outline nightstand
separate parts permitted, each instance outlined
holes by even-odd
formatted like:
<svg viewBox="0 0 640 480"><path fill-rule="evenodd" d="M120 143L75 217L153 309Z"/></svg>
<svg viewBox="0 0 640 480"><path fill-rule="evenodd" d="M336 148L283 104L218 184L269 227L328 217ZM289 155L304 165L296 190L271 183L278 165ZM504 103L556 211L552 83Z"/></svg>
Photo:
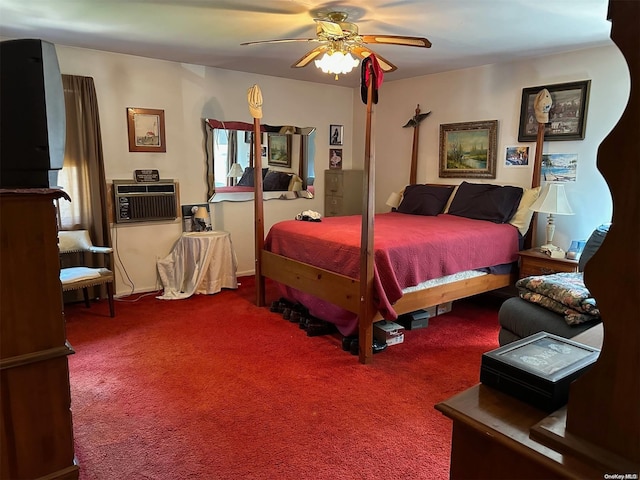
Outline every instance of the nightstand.
<svg viewBox="0 0 640 480"><path fill-rule="evenodd" d="M553 258L539 251L539 247L519 252L520 260L519 278L522 278L535 275L544 275L563 272L578 272L578 261L562 258Z"/></svg>

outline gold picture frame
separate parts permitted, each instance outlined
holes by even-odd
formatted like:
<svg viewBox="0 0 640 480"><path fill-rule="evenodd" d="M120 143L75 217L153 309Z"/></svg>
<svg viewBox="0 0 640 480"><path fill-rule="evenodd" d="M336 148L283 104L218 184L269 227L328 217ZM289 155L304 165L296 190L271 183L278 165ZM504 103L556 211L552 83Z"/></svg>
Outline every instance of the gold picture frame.
<svg viewBox="0 0 640 480"><path fill-rule="evenodd" d="M498 120L468 122L445 124L440 124L439 173L440 178L496 178L497 150L497 134Z"/></svg>
<svg viewBox="0 0 640 480"><path fill-rule="evenodd" d="M127 112L128 138L130 152L166 152L165 129L165 125L164 110L128 107Z"/></svg>
<svg viewBox="0 0 640 480"><path fill-rule="evenodd" d="M268 137L268 165L273 166L277 166L290 168L292 164L291 152L292 142L291 135L270 134Z"/></svg>

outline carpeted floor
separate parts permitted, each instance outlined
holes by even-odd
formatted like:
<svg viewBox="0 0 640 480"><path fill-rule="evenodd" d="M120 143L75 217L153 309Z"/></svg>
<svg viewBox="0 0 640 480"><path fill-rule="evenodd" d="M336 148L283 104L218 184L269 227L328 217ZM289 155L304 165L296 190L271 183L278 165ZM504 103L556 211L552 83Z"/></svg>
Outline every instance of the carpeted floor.
<svg viewBox="0 0 640 480"><path fill-rule="evenodd" d="M497 302L480 299L455 302L451 313L430 319L429 328L406 332L404 344L391 346L374 357L373 365L359 365L357 358L342 350L340 336L307 337L303 329L264 308L256 308L253 278L242 278L240 290L167 302L148 295L133 303L131 298L116 303L116 318L109 318L106 301L87 309L81 304L66 306L67 336L77 353L69 357L75 444L82 480L189 479L448 479L451 422L434 409L435 404L477 383L482 353L497 347Z"/></svg>

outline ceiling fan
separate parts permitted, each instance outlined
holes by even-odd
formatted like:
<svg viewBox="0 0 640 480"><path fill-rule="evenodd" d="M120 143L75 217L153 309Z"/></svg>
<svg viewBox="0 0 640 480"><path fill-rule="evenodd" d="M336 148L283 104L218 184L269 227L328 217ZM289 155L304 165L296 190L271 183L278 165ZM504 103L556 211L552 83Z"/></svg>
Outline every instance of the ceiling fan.
<svg viewBox="0 0 640 480"><path fill-rule="evenodd" d="M427 48L431 47L431 43L428 39L421 37L390 35L359 35L358 25L346 21L348 14L340 11L326 13L325 18L315 18L316 26L316 38L279 39L261 41L245 42L240 45L251 45L269 43L304 42L316 42L321 44L308 52L291 67L298 68L305 67L314 59L317 67L328 73L334 74L338 79L338 74L347 73L359 63L351 54L361 59L366 58L374 52L365 45L370 44L377 44L410 46ZM378 63L384 72L391 72L397 69L395 65L375 53ZM322 58L317 58L324 54Z"/></svg>

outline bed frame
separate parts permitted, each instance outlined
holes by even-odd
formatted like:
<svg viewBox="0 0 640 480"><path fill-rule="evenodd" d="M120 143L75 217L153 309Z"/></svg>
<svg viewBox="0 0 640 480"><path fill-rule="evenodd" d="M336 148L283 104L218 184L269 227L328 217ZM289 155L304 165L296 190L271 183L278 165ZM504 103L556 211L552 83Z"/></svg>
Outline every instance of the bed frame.
<svg viewBox="0 0 640 480"><path fill-rule="evenodd" d="M257 306L265 306L265 279L267 278L297 289L339 306L358 315L359 361L365 365L372 362L373 323L382 319L373 302L373 277L374 183L375 166L371 150L372 87L369 86L367 103L363 203L360 256L360 279L352 278L279 255L264 250L264 223L261 176L256 174L254 203L255 215L255 264ZM513 284L517 279L515 273L507 274L490 274L440 285L406 294L394 304L394 309L398 314L402 314L506 287ZM544 125L539 123L536 153L531 187L536 187L540 185L541 148L544 132ZM256 172L260 172L261 155L256 154ZM416 170L416 154L412 158L411 172ZM259 119L254 119L254 131L259 132ZM528 232L534 233L536 214ZM258 142L256 153L261 148Z"/></svg>

